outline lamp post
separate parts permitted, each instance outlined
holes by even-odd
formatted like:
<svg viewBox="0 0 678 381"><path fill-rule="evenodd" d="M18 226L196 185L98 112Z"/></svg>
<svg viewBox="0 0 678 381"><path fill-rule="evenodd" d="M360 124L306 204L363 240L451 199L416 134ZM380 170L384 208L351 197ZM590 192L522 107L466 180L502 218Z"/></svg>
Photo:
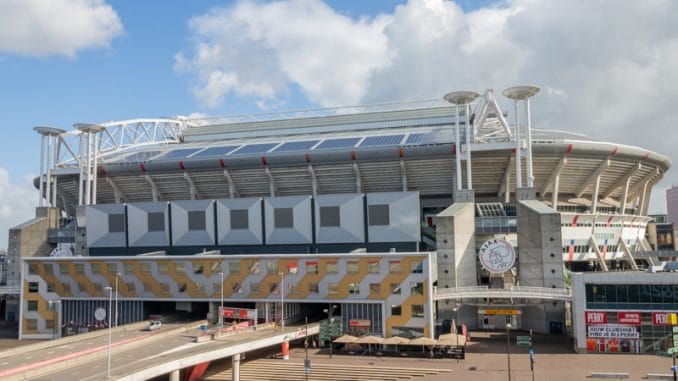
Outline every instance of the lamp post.
<svg viewBox="0 0 678 381"><path fill-rule="evenodd" d="M115 326L117 327L119 323L119 319L118 306L119 295L118 280L121 275L122 274L118 272L117 274L116 272L115 285Z"/></svg>
<svg viewBox="0 0 678 381"><path fill-rule="evenodd" d="M281 304L281 331L284 331L284 274L283 272L279 272L279 274L281 278L280 288Z"/></svg>
<svg viewBox="0 0 678 381"><path fill-rule="evenodd" d="M309 346L308 339L308 318L306 315L305 320L305 339L304 343L305 349L305 375L306 381L308 381L308 374L310 370L308 364L309 366L308 353L308 344Z"/></svg>
<svg viewBox="0 0 678 381"><path fill-rule="evenodd" d="M111 375L111 350L112 328L111 326L112 322L112 313L111 315L112 307L112 303L113 289L110 287L106 287L105 290L109 292L109 297L108 320L108 343L107 366L107 379L110 379Z"/></svg>
<svg viewBox="0 0 678 381"><path fill-rule="evenodd" d="M220 294L220 302L219 317L219 321L220 331L224 330L223 329L223 315L224 301L223 286L224 282L224 278L223 267L220 272L219 271L221 281Z"/></svg>
<svg viewBox="0 0 678 381"><path fill-rule="evenodd" d="M457 363L459 363L459 354L458 349L459 351L458 339L459 333L458 335L457 326L457 315L458 307L456 306L453 308L454 316L453 322L454 326L455 340L456 344L455 351L456 355Z"/></svg>
<svg viewBox="0 0 678 381"><path fill-rule="evenodd" d="M510 357L510 334L511 324L507 322L506 326L507 340L507 354L508 374L508 380L510 381L511 379Z"/></svg>
<svg viewBox="0 0 678 381"><path fill-rule="evenodd" d="M330 348L329 355L330 360L332 357L332 333L331 335L332 327L332 317L333 311L338 307L335 305L330 305L330 308L326 309L323 310L323 312L328 314L328 335L330 340L329 341L329 350Z"/></svg>

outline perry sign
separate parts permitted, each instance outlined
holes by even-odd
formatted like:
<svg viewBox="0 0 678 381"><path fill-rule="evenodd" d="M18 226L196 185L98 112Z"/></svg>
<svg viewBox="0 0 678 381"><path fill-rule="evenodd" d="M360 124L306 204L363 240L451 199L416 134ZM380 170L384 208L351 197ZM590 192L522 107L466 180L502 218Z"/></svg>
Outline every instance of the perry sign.
<svg viewBox="0 0 678 381"><path fill-rule="evenodd" d="M483 268L484 268L493 273L502 273L507 271L513 267L516 259L516 255L515 251L510 243L502 239L490 239L482 244L479 251L479 259Z"/></svg>

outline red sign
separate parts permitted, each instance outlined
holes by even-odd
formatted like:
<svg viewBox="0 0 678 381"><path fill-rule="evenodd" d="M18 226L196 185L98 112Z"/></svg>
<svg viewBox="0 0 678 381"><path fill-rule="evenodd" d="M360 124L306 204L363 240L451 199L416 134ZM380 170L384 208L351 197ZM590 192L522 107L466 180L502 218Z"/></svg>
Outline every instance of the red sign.
<svg viewBox="0 0 678 381"><path fill-rule="evenodd" d="M349 326L354 327L370 327L371 325L371 320L361 319L353 319L349 320Z"/></svg>
<svg viewBox="0 0 678 381"><path fill-rule="evenodd" d="M248 310L246 309L240 309L239 312L239 318L242 319L248 319Z"/></svg>
<svg viewBox="0 0 678 381"><path fill-rule="evenodd" d="M235 310L232 308L223 308L222 316L225 317L229 318L233 318L235 315Z"/></svg>
<svg viewBox="0 0 678 381"><path fill-rule="evenodd" d="M603 324L607 324L607 313L604 311L586 311L585 313L586 325Z"/></svg>
<svg viewBox="0 0 678 381"><path fill-rule="evenodd" d="M622 311L618 312L618 324L637 325L641 325L641 316L640 312L625 312Z"/></svg>
<svg viewBox="0 0 678 381"><path fill-rule="evenodd" d="M652 317L653 315L653 324L659 326L664 326L671 325L669 319L669 313L661 312L653 312Z"/></svg>

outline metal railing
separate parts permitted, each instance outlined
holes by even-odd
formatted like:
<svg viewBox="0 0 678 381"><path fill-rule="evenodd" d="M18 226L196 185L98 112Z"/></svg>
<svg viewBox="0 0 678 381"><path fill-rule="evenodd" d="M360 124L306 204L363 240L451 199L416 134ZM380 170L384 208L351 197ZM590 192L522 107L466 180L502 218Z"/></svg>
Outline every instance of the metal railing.
<svg viewBox="0 0 678 381"><path fill-rule="evenodd" d="M531 299L556 300L572 300L572 295L571 289L567 288L560 289L556 288L521 286L514 286L504 289L489 288L488 286L472 286L468 287L463 287L440 289L434 288L433 300L476 298L494 298Z"/></svg>

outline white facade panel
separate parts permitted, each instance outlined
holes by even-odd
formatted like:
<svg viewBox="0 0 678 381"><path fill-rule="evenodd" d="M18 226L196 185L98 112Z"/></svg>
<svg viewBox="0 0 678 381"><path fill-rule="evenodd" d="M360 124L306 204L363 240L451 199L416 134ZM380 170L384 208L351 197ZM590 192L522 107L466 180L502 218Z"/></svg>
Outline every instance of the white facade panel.
<svg viewBox="0 0 678 381"><path fill-rule="evenodd" d="M364 227L365 227L363 196L362 194L341 194L337 195L320 195L315 197L315 216L316 238L316 243L359 243L365 241ZM338 212L337 218L333 219L335 212Z"/></svg>
<svg viewBox="0 0 678 381"><path fill-rule="evenodd" d="M420 242L420 201L418 192L388 192L386 193L371 193L367 194L368 216L368 238L369 242Z"/></svg>
<svg viewBox="0 0 678 381"><path fill-rule="evenodd" d="M311 202L311 196L293 196L291 197L273 197L264 199L266 236L266 244L305 244L312 243Z"/></svg>
<svg viewBox="0 0 678 381"><path fill-rule="evenodd" d="M101 204L99 205L90 205L86 207L86 218L87 224L86 235L86 239L88 247L122 247L126 246L126 239L125 208L125 204Z"/></svg>
<svg viewBox="0 0 678 381"><path fill-rule="evenodd" d="M127 209L128 225L130 228L129 235L129 246L136 247L169 246L169 227L168 204L165 202L144 202L140 203L128 204Z"/></svg>
<svg viewBox="0 0 678 381"><path fill-rule="evenodd" d="M216 200L217 216L217 223L218 245L260 245L263 243L261 202L261 198L243 198L241 199L222 199Z"/></svg>
<svg viewBox="0 0 678 381"><path fill-rule="evenodd" d="M214 245L215 241L214 210L214 204L212 200L187 200L185 201L176 201L171 203L172 221L171 220L172 232L172 245L177 246Z"/></svg>

